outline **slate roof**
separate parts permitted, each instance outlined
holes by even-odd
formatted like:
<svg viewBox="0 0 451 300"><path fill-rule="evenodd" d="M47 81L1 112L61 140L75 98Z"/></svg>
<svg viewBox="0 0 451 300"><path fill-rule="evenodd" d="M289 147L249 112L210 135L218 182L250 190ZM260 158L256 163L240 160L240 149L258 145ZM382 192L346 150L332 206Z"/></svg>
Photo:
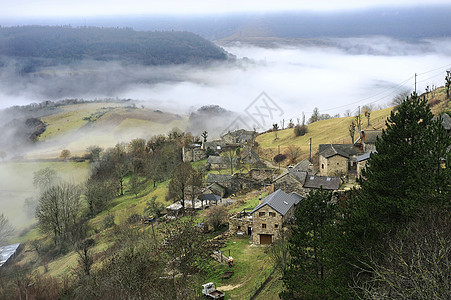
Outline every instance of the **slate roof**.
<svg viewBox="0 0 451 300"><path fill-rule="evenodd" d="M356 158L358 162L363 161L369 159L370 155L373 153L377 153L377 152L375 149L374 151L368 152L356 157Z"/></svg>
<svg viewBox="0 0 451 300"><path fill-rule="evenodd" d="M0 267L4 265L3 264L7 262L10 257L14 255L20 245L20 243L16 243L18 244L7 245L7 246L0 247Z"/></svg>
<svg viewBox="0 0 451 300"><path fill-rule="evenodd" d="M359 149L355 146L352 144L320 144L319 147L319 155L321 155L326 158L327 158L331 157L335 155L339 155L348 158L352 157L351 156L359 154Z"/></svg>
<svg viewBox="0 0 451 300"><path fill-rule="evenodd" d="M303 160L291 168L291 170L302 171L308 171L309 167L311 164L311 162L307 159L305 159Z"/></svg>
<svg viewBox="0 0 451 300"><path fill-rule="evenodd" d="M209 183L230 183L231 181L232 176L227 174L214 174L210 173L207 175L206 182Z"/></svg>
<svg viewBox="0 0 451 300"><path fill-rule="evenodd" d="M307 172L303 171L299 171L290 169L289 170L284 173L283 173L273 180L276 181L277 181L285 176L290 176L297 180L298 181L303 185L305 183L305 179L307 175Z"/></svg>
<svg viewBox="0 0 451 300"><path fill-rule="evenodd" d="M338 190L341 184L341 181L339 177L324 176L308 175L305 181L304 188L311 188L318 189L321 187L326 190Z"/></svg>
<svg viewBox="0 0 451 300"><path fill-rule="evenodd" d="M445 130L450 131L451 129L451 117L447 114L445 113L441 115L442 119L442 124L445 129ZM438 119L438 117L436 117L432 120L434 120Z"/></svg>
<svg viewBox="0 0 451 300"><path fill-rule="evenodd" d="M280 189L268 196L263 199L261 204L257 205L251 212L251 214L263 207L263 206L268 205L283 216L287 213L292 206L298 204L302 200L302 196L295 193L288 194Z"/></svg>
<svg viewBox="0 0 451 300"><path fill-rule="evenodd" d="M177 211L182 209L182 205L180 200L166 207L167 210L172 210ZM192 207L192 201L190 200L185 200L184 203L185 209L193 208ZM194 203L195 206L194 209L201 209L202 207L202 202L198 200L195 200Z"/></svg>
<svg viewBox="0 0 451 300"><path fill-rule="evenodd" d="M364 143L367 144L375 144L378 136L380 138L382 135L382 130L362 130L361 135L356 141L357 142L358 142L361 140L363 134L364 136Z"/></svg>
<svg viewBox="0 0 451 300"><path fill-rule="evenodd" d="M209 201L218 201L222 199L222 197L218 195L212 194L202 194L198 197L200 200Z"/></svg>

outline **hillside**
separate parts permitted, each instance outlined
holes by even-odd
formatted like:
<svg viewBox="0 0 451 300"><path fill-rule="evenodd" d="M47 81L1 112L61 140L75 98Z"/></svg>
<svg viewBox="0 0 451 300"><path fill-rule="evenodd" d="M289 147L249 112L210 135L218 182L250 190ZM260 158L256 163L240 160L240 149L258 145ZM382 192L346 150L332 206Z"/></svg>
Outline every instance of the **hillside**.
<svg viewBox="0 0 451 300"><path fill-rule="evenodd" d="M318 144L327 144L331 143L344 144L351 143L351 139L349 133L349 125L355 120L354 116L348 117L336 118L319 121L308 125L308 132L305 136L295 137L292 129L278 130L277 135L277 139L275 139L276 133L274 132L265 133L258 136L256 140L262 148L264 158L270 160L278 153L278 148L280 145L280 152L283 153L289 145L299 146L302 152L301 158L308 158L310 149L309 141L312 137L312 158L318 153ZM429 104L434 115L437 115L443 111L447 111L451 110L450 100L446 100L446 94L444 88L439 89L428 95ZM362 115L362 130L368 130L381 129L385 128L385 121L394 107L384 109L371 112L370 125L368 126L367 118ZM358 137L356 132L355 137Z"/></svg>
<svg viewBox="0 0 451 300"><path fill-rule="evenodd" d="M158 110L149 109L129 101L75 101L48 103L46 108L39 107L33 108L29 106L12 108L3 111L0 115L13 114L16 118L2 125L4 137L0 143L0 149L6 152L8 158L15 156L23 156L27 159L50 158L57 158L62 149L68 149L74 155L81 155L85 153L87 147L95 145L105 148L114 146L117 142L128 142L135 138L149 138L154 135L166 133L175 127L184 130L188 125L188 117ZM31 139L28 127L24 129L25 125L30 120L37 120L45 125L45 131Z"/></svg>
<svg viewBox="0 0 451 300"><path fill-rule="evenodd" d="M0 58L0 66L6 66L11 58L19 61L16 67L19 73L25 74L34 72L44 67L72 64L84 60L109 61L118 61L129 64L157 65L193 63L202 63L214 60L227 60L227 54L220 48L203 38L190 32L172 31L165 31L141 32L130 29L86 27L74 28L67 26L60 27L54 26L23 26L19 27L0 27Z"/></svg>

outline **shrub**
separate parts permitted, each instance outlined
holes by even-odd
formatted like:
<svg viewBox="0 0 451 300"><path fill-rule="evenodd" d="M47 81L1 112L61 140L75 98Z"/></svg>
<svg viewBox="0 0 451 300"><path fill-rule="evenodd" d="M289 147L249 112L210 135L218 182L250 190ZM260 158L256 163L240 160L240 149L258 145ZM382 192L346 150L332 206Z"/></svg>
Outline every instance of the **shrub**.
<svg viewBox="0 0 451 300"><path fill-rule="evenodd" d="M296 125L294 128L294 133L296 137L302 136L306 134L308 131L307 126L305 125Z"/></svg>
<svg viewBox="0 0 451 300"><path fill-rule="evenodd" d="M288 157L284 154L276 154L278 155L274 156L273 160L277 163L281 162L287 158Z"/></svg>

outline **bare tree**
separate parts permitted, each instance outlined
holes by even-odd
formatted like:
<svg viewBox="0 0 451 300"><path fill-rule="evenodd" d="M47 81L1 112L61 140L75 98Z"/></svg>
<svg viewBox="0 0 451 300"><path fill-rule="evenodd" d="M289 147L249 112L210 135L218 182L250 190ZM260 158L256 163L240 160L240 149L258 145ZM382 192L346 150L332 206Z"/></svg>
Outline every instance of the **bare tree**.
<svg viewBox="0 0 451 300"><path fill-rule="evenodd" d="M10 224L6 216L2 213L1 215L0 213L0 246L4 244L13 234L14 233L14 229Z"/></svg>
<svg viewBox="0 0 451 300"><path fill-rule="evenodd" d="M270 261L271 260L275 269L281 272L283 272L291 260L290 251L290 245L289 240L290 232L287 230L281 230L280 233L279 238L275 241L269 252Z"/></svg>
<svg viewBox="0 0 451 300"><path fill-rule="evenodd" d="M353 122L352 121L349 127L349 133L351 138L351 142L354 143L354 139L356 128L356 124Z"/></svg>
<svg viewBox="0 0 451 300"><path fill-rule="evenodd" d="M46 167L46 168L38 170L33 173L33 185L42 192L54 185L57 184L60 179L56 170L49 167Z"/></svg>
<svg viewBox="0 0 451 300"><path fill-rule="evenodd" d="M447 70L446 73L445 82L446 96L448 100L450 96L449 97L451 86L451 70Z"/></svg>
<svg viewBox="0 0 451 300"><path fill-rule="evenodd" d="M194 170L190 163L186 162L182 162L176 167L172 173L171 178L168 189L169 189L168 196L176 201L180 201L182 205L183 214L185 209L185 196L191 180L191 175L194 171Z"/></svg>
<svg viewBox="0 0 451 300"><path fill-rule="evenodd" d="M220 227L226 221L227 217L227 211L226 207L219 205L218 205L211 207L208 211L208 212L206 220L208 225L212 227L214 231L217 231Z"/></svg>
<svg viewBox="0 0 451 300"><path fill-rule="evenodd" d="M365 105L364 107L363 105L362 111L364 115L367 119L367 126L371 125L370 124L370 119L371 113L373 109L371 105Z"/></svg>
<svg viewBox="0 0 451 300"><path fill-rule="evenodd" d="M71 153L68 149L65 149L61 151L60 156L61 159L66 160L70 157Z"/></svg>
<svg viewBox="0 0 451 300"><path fill-rule="evenodd" d="M296 163L297 160L301 154L302 153L300 147L298 147L294 145L289 145L286 150L285 153L290 162L290 164L292 164Z"/></svg>
<svg viewBox="0 0 451 300"><path fill-rule="evenodd" d="M81 190L79 186L74 185L67 183L63 183L51 187L44 192L40 198L36 212L36 216L38 220L39 229L44 233L53 233L55 244L59 244L65 241L71 240L74 236L75 231L82 228L76 228L80 226L79 221L80 221L82 205L81 204Z"/></svg>
<svg viewBox="0 0 451 300"><path fill-rule="evenodd" d="M411 223L400 233L389 241L388 249L382 261L373 261L366 265L366 271L373 275L371 280L359 283L357 287L363 294L364 299L451 299L451 259L451 219L448 211L440 211L436 209L431 209Z"/></svg>
<svg viewBox="0 0 451 300"><path fill-rule="evenodd" d="M393 98L392 103L395 106L399 106L404 100L410 96L410 91L406 90L397 95Z"/></svg>
<svg viewBox="0 0 451 300"><path fill-rule="evenodd" d="M230 148L222 153L221 156L225 158L226 158L227 161L230 167L230 174L233 175L234 167L235 164L237 164L238 158L237 150L238 151L240 150L236 149Z"/></svg>

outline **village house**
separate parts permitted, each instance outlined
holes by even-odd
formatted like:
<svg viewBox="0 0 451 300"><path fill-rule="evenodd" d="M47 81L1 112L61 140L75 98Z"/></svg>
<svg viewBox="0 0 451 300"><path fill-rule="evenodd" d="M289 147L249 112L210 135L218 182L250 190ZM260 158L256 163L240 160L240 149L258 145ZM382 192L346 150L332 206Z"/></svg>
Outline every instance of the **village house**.
<svg viewBox="0 0 451 300"><path fill-rule="evenodd" d="M375 143L378 137L380 138L382 135L382 130L362 130L360 133L359 137L357 139L354 143L355 146L359 147L360 151L364 153L370 152L376 150Z"/></svg>
<svg viewBox="0 0 451 300"><path fill-rule="evenodd" d="M447 113L443 113L441 116L442 120L442 125L449 135L451 135L451 118ZM437 117L434 117L433 120L437 120L438 119L438 115Z"/></svg>
<svg viewBox="0 0 451 300"><path fill-rule="evenodd" d="M230 160L228 157L218 156L209 156L206 163L206 169L209 170L218 170L230 168ZM238 159L236 158L232 158L232 165L234 169L237 165Z"/></svg>
<svg viewBox="0 0 451 300"><path fill-rule="evenodd" d="M257 135L255 131L247 131L243 129L241 129L234 131L230 132L230 131L223 135L221 138L227 144L238 144L242 146L243 146L249 142L254 140L256 136Z"/></svg>
<svg viewBox="0 0 451 300"><path fill-rule="evenodd" d="M339 189L341 182L340 178L331 176L316 176L317 171L309 161L306 159L296 165L290 168L279 176L273 181L273 189L276 190L280 189L288 193L293 192L303 196L309 193L310 190L315 189L319 189L322 185L324 189L335 191Z"/></svg>
<svg viewBox="0 0 451 300"><path fill-rule="evenodd" d="M229 218L229 230L232 234L237 235L246 235L251 236L252 234L252 228L253 224L252 215L244 210L242 211L237 213L233 215Z"/></svg>
<svg viewBox="0 0 451 300"><path fill-rule="evenodd" d="M375 151L375 143L378 137L382 135L382 130L362 130L359 136L353 144L319 144L319 172L321 176L346 176L347 180L353 180L358 176L357 171L358 165L357 156L370 152Z"/></svg>
<svg viewBox="0 0 451 300"><path fill-rule="evenodd" d="M377 152L376 150L369 152L368 152L356 157L357 161L357 178L361 177L362 175L362 170L365 169L366 165L367 162L370 157L370 155Z"/></svg>
<svg viewBox="0 0 451 300"><path fill-rule="evenodd" d="M214 194L220 195L223 197L227 194L231 194L234 190L232 186L232 176L228 174L214 174L210 173L207 175L206 182L207 188L211 190ZM224 193L218 193L217 189L223 189Z"/></svg>
<svg viewBox="0 0 451 300"><path fill-rule="evenodd" d="M252 221L252 242L257 245L264 244L272 244L280 235L282 228L292 221L296 206L303 197L295 193L290 193L288 194L281 190L277 190L277 191L266 197L251 211Z"/></svg>
<svg viewBox="0 0 451 300"><path fill-rule="evenodd" d="M204 150L200 144L193 144L189 146L187 146L182 148L182 154L183 162L194 162L202 160L208 157L205 148Z"/></svg>
<svg viewBox="0 0 451 300"><path fill-rule="evenodd" d="M359 147L357 147L353 144L319 144L319 174L322 176L344 176L346 175L355 177L357 174L357 163L356 159L357 155L361 154L362 152Z"/></svg>
<svg viewBox="0 0 451 300"><path fill-rule="evenodd" d="M321 189L331 191L331 192L338 191L342 182L340 178L338 177L323 176L313 175L310 175L306 176L305 181L303 188L304 188L304 193L308 193L312 190Z"/></svg>
<svg viewBox="0 0 451 300"><path fill-rule="evenodd" d="M182 201L180 200L166 207L166 211L167 213L166 218L170 219L174 219L182 215L183 209ZM184 200L184 203L185 211L190 211L201 210L203 206L202 207L202 202L199 200L195 200L194 203L194 209L192 203L194 201L190 200Z"/></svg>

